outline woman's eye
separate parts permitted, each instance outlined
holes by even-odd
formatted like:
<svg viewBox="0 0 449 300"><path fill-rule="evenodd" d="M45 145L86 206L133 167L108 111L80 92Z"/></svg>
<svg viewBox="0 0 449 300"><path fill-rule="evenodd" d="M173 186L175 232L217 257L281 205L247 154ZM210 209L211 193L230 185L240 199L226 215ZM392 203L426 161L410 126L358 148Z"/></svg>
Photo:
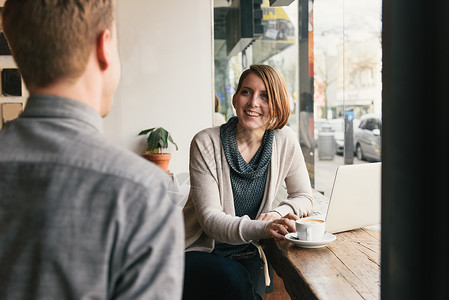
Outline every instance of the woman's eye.
<svg viewBox="0 0 449 300"><path fill-rule="evenodd" d="M250 92L246 90L242 90L242 94L245 95L250 95Z"/></svg>
<svg viewBox="0 0 449 300"><path fill-rule="evenodd" d="M261 97L265 99L268 99L268 94L262 94Z"/></svg>

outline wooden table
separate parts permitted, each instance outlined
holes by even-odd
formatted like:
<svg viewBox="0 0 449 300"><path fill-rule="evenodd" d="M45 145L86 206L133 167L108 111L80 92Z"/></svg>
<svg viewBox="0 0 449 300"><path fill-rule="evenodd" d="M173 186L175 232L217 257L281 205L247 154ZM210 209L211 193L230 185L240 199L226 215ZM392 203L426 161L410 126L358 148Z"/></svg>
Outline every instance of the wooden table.
<svg viewBox="0 0 449 300"><path fill-rule="evenodd" d="M285 288L292 299L341 299L345 300L362 299L380 299L380 227L369 227L336 234L337 240L322 248L312 249L300 248L287 241L266 240L263 246L267 257L278 275L283 279Z"/></svg>

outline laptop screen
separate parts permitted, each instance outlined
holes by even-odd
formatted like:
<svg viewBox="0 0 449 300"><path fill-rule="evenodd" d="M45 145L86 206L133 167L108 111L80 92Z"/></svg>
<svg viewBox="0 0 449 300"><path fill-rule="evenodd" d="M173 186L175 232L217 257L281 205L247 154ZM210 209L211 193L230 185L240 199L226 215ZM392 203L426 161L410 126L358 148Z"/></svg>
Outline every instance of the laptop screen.
<svg viewBox="0 0 449 300"><path fill-rule="evenodd" d="M326 232L335 233L359 228L372 225L380 224L381 220L381 162L377 163L372 163L352 165L342 165L337 169L326 215Z"/></svg>

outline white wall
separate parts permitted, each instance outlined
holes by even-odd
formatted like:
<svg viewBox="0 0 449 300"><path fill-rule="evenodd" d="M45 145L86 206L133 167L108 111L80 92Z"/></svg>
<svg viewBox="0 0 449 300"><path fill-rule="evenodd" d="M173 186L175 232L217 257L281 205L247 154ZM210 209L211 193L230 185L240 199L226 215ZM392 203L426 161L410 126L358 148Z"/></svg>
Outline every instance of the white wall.
<svg viewBox="0 0 449 300"><path fill-rule="evenodd" d="M114 142L138 153L143 152L145 148L145 137L137 137L137 133L143 129L161 126L170 131L179 148L179 152L169 147L172 157L169 168L172 173L188 172L189 145L194 134L212 124L213 75L212 22L212 0L117 0L116 16L118 29L119 47L122 66L122 79L115 98L111 113L104 120L105 135Z"/></svg>

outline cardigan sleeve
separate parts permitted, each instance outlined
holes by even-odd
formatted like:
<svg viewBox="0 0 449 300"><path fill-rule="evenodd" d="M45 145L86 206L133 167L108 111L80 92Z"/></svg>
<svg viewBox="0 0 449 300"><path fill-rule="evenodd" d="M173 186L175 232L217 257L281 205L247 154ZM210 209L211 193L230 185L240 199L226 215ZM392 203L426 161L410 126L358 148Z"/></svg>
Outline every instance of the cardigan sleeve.
<svg viewBox="0 0 449 300"><path fill-rule="evenodd" d="M285 181L287 189L288 198L280 202L278 207L272 210L283 216L290 212L300 217L303 217L309 215L313 206L313 199L310 181L303 154L295 134L290 128L286 127L282 130L283 134L279 140L279 170Z"/></svg>
<svg viewBox="0 0 449 300"><path fill-rule="evenodd" d="M214 132L203 131L196 135L191 144L190 153L190 172L191 184L189 197L193 204L196 217L202 229L209 237L221 242L232 244L243 244L263 238L265 228L268 222L264 221L251 220L248 216L239 217L235 216L232 192L226 189L226 181L229 174L223 172L221 149L221 144L218 133ZM213 136L214 133L219 137Z"/></svg>

